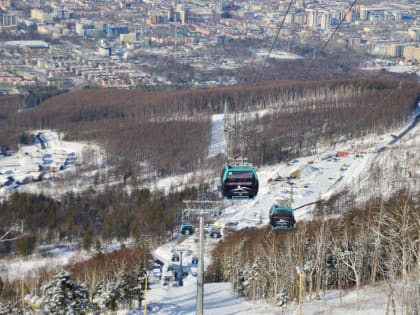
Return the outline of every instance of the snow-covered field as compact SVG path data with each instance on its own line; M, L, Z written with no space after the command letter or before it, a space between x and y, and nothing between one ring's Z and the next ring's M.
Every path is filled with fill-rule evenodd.
M339 144L333 149L326 149L314 156L304 157L279 165L257 169L260 182L260 190L255 200L226 202L221 216L215 224L222 225L235 221L237 229L254 227L258 228L268 223L268 210L277 199L285 199L293 196L293 204L294 208L328 197L345 189L355 191L368 190L372 197L376 190L366 189L366 185L371 185L370 172L377 162L386 170L388 164L397 164L402 155L413 154L412 165L405 165L414 173L413 178L405 180L405 185L414 191L420 191L420 128L417 124L413 129L404 128L385 135L376 135ZM303 298L302 314L384 314L386 310L388 289L384 283L374 287L363 287L360 293L360 309L358 309L356 290L340 291L336 290L323 292L320 299L309 301L309 297ZM205 314L244 314L298 314L298 306L296 301L292 301L284 307L273 306L261 301L247 301L235 295L228 283L213 283L204 285L204 306ZM191 274L185 279L183 287L162 286L161 282L152 282L152 290L147 293L148 314L196 314L196 279ZM155 256L166 263L164 270L171 263L172 252L179 244L174 241L156 249ZM190 255L198 254L198 245L189 238L185 244L191 252L184 258L184 265L190 268ZM296 210L297 221L311 219L313 205ZM216 242L208 237L205 243L206 254L204 260L204 266L208 265L211 259L210 253ZM390 174L383 174L383 193L387 194L385 187L389 187ZM222 132L214 132L212 136L213 141L220 142L224 141ZM396 298L397 312L401 310L401 293L396 289ZM128 314L140 314L142 310L137 310ZM405 135L398 141L394 141L398 135ZM215 126L220 126L220 121L215 119ZM225 152L213 150L213 154ZM212 144L212 148L216 148L218 144ZM293 174L295 178L287 180Z
M303 296L302 310L302 314L308 315L323 314L343 314L350 315L357 314L370 315L385 314L387 302L387 288L383 283L375 287L366 286L360 290L360 308L358 311L357 302L357 293L353 290L333 290L324 292L319 299L310 300L307 296ZM204 285L204 303L203 301L204 314L209 315L289 315L298 314L298 305L296 301L290 302L283 307L270 305L262 301L248 301L233 294L229 283L210 283ZM146 295L146 314L163 315L191 315L196 314L196 291L195 278L189 277L185 279L183 287L170 288L152 284L152 290L148 291ZM397 314L401 312L401 292L397 289L395 294L396 300L396 308ZM131 311L122 311L118 314L137 315L144 314L144 308Z
M61 178L68 173L76 170L76 167L86 164L101 165L103 158L98 146L91 144L64 141L60 139L60 135L56 132L51 130L43 130L39 131L34 131L35 141L32 145L27 145L21 146L17 152L6 156L0 154L0 200L6 197L12 192L16 190L23 192L29 192L36 193L41 191L44 192L51 190L50 194L58 193L58 191L64 192L58 189L54 183L54 178Z
M412 174L405 182L413 191L420 191L420 127L417 125L411 129L398 141L394 141L404 130L395 130L392 134L376 135L337 144L335 148L326 148L314 156L302 157L287 163L257 169L260 183L260 190L255 200L243 201L226 201L221 215L215 224L222 225L235 221L237 229L246 228L257 228L268 224L268 210L277 199L293 198L293 207L298 208L312 202L328 197L345 189L355 191L360 190L371 184L369 177L372 168L379 163L386 169L386 164L397 161L401 155L412 156L405 166L405 174ZM324 293L319 300L309 301L305 298L302 310L304 314L376 314L385 312L387 289L381 286L375 288L363 288L361 296L362 309L357 311L356 295L355 291L329 291ZM57 157L79 156L85 145L64 143L52 132L44 132L49 139L45 148L38 144L22 148L14 155L0 158L1 179L11 169L15 178L35 170L45 158L62 162ZM205 314L295 314L297 310L296 300L283 308L271 306L261 301L253 302L234 296L228 283L211 283L204 286L204 304ZM159 281L151 282L152 289L146 293L147 314L195 314L196 277L190 273L184 280L184 285L180 287L170 285L164 286ZM9 279L17 279L29 274L44 264L65 265L72 257L81 256L78 251L66 251L57 255L54 261L50 258L38 258L25 261L0 262L7 266ZM174 247L181 245L185 247L184 266L193 270L197 267L191 263L191 258L198 253L198 244L193 237L180 244L174 241L156 249L155 256L165 262L163 277L170 262ZM209 156L226 153L226 145L223 128L223 115L214 116ZM297 224L302 220L310 220L312 216L313 206L305 206L296 211ZM4 187L0 189L0 197L6 195L12 189L35 187L39 190L38 183L28 183L18 187ZM204 264L208 265L211 259L210 250L218 242L207 238ZM176 183L178 178L166 178L156 183L155 187L167 187L171 183ZM120 314L143 314L143 309L132 311L122 310ZM386 174L383 174L384 187L389 187L386 183ZM397 294L397 306L400 305Z

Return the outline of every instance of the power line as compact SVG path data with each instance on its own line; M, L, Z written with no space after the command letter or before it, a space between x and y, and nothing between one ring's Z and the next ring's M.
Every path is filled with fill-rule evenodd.
M342 18L337 26L331 34L320 50L320 52L317 56L317 57L313 59L312 65L313 65L315 61L324 50L327 46L331 40L337 32L347 17L348 14L351 13L353 8L357 2L357 0L354 0L351 5Z
M270 56L278 40L281 31L285 22L285 20L291 8L295 1L296 0L290 0L289 4L281 22L277 30L277 32L269 51L261 68L260 71L256 72L256 74L255 79L250 83L255 85L256 84L262 81L264 76L264 72ZM255 87L252 87L250 93L249 97L249 101L246 101L245 108L247 112L249 103L252 103L252 101L255 91ZM242 130L239 131L240 138L242 138ZM242 156L242 145L240 149ZM228 152L230 156L231 153L232 152ZM225 114L226 116L226 111ZM236 125L235 128L236 130ZM230 151L231 147L229 150Z
M286 12L278 29L274 40L262 66L261 70L256 77L256 80L254 80L254 84L262 81L264 77L264 71L268 62L268 60L278 40L281 30L283 27L286 18L295 0L291 0L286 11ZM321 48L318 55L312 60L311 67L315 64L315 62L324 51L334 36L338 31L346 19L348 14L351 13L353 8L356 4L358 0L354 0L341 19L336 27L327 40Z
M261 70L259 73L259 78L258 80L254 80L254 84L263 80L264 75L264 71L267 64L270 56L278 39L281 30L292 5L293 5L294 1L295 0L291 0L281 23L279 27L275 38L267 56L265 60ZM312 67L315 63L315 62L324 51L334 36L338 31L346 19L348 14L352 12L353 7L356 5L357 1L358 0L354 0L350 6L346 11L344 15L339 22L337 26L331 34L320 50L316 58L313 58L309 71Z
M349 133L358 125L369 115L373 113L379 106L380 105L382 105L384 100L385 100L395 93L396 90L398 90L398 86L397 88L393 89L387 94L381 98L378 102L371 107L369 111L368 111L364 114L357 120L351 125L342 132L343 136ZM318 158L326 152L330 150L329 148L325 148L325 149L318 154ZM334 149L336 144L334 140Z
M263 65L260 72L257 74L256 79L255 81L254 79L254 84L262 81L264 75L264 71L266 66L268 62L268 60L274 48L279 36L280 32L283 27L285 20L295 0L291 0L286 11L285 15L284 15L281 23L279 26L274 40L269 51L269 52L266 57Z

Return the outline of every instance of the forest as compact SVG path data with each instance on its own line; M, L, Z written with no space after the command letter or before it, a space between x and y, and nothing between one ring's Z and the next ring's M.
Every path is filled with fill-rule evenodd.
M274 81L256 85L240 85L223 88L188 90L146 91L137 90L91 89L70 92L50 97L36 107L25 106L26 97L0 97L0 146L15 149L21 143L28 140L28 134L31 130L54 129L64 134L64 140L92 142L105 149L106 163L114 168L116 175L126 178L128 176L140 181L145 172L159 177L193 171L205 165L210 138L211 115L228 111L227 120L231 128L230 134L231 142L230 155L241 153L258 165L274 164L300 155L314 153L320 145L333 143L344 137L348 138L383 132L387 128L398 127L406 122L420 95L417 84L413 81L359 78L353 79L310 81ZM244 115L257 111L265 111L264 116L248 119Z
M32 314L35 310L44 314L55 314L59 315L76 314L85 314L111 312L117 311L121 307L129 309L141 306L146 290L150 289L147 273L151 259L149 248L142 246L134 248L123 248L110 253L103 253L99 251L89 260L68 265L65 270L57 268L42 268L36 277L26 277L24 283L20 280L4 283L0 277L0 290L2 299L0 301L0 314ZM27 301L24 309L17 303L10 303L10 301L19 300L19 291L23 289L30 294L31 301Z
M161 191L151 191L145 188L133 190L130 194L113 186L108 188L104 191L96 191L92 189L80 194L70 193L61 196L59 200L40 195L16 192L7 200L0 203L0 220L2 224L0 231L2 235L16 222L24 222L25 237L20 238L13 242L0 242L0 255L6 256L12 253L26 256L32 254L42 243L63 242L76 242L80 248L88 249L108 244L114 239L121 241L131 238L138 242L145 238L151 239L158 244L168 239L179 226L183 207L182 200L196 199L198 187L187 188L179 192L173 191L166 195ZM14 238L12 233L8 238Z
M388 199L377 198L364 205L347 211L339 218L320 219L307 222L299 222L298 227L292 231L274 230L270 227L248 231L240 231L224 238L212 252L212 264L207 268L206 278L207 282L231 282L235 291L249 299L266 299L276 305L297 299L299 287L297 267L305 274L304 291L309 300L318 298L325 290L336 289L355 288L358 294L361 286L368 285L374 286L380 281L386 281L388 289L388 301L387 310L395 314L394 290L399 280L403 285L403 307L405 314L416 314L420 306L416 289L420 280L419 268L420 238L420 210L418 202L405 191L400 191ZM326 211L320 207L318 211Z
M0 242L0 255L13 254L27 256L37 251L39 244L54 242L73 242L77 247L97 252L95 257L84 265L68 268L77 283L85 282L82 292L100 290L101 280L119 283L115 271L123 262L130 265L129 274L140 274L146 263L149 246L165 243L179 226L183 200L196 198L199 192L209 188L191 185L180 190L173 187L169 193L141 186L145 172L157 178L207 168L218 173L225 157L207 160L212 114L227 112L226 118L230 131L230 154L242 153L257 165L269 165L316 152L320 146L333 144L340 140L382 132L404 125L420 97L417 82L384 77L313 81L274 81L256 85L241 85L224 88L158 91L89 89L64 93L47 90L37 96L0 96L0 147L14 150L31 140L31 131L42 129L53 129L62 133L65 140L95 143L105 150L107 166L121 179L129 179L134 189L128 193L122 185L94 185L84 192L74 192L51 198L42 194L16 193L0 203L0 234L6 233L7 227L23 221L25 236L10 242ZM413 271L419 268L419 202L403 191L387 200L374 200L350 211L339 211L340 203L319 206L320 213L345 213L342 217L301 223L291 234L267 229L238 232L226 237L213 253L213 261L207 273L207 281L231 281L235 291L248 298L265 298L275 304L281 295L293 299L297 294L295 266L305 269L307 293L314 298L323 290L373 284L381 280L388 281L390 290L389 306L393 305L392 294L396 279L402 279L405 286L420 279ZM100 249L114 239L121 240L134 239L137 250L142 250L142 261L130 260L126 251L115 253L116 259L106 258ZM70 281L70 274L61 274L55 279L51 270L28 282L31 290L41 293L40 288L49 281ZM1 300L13 303L19 299L19 283L2 284ZM406 290L407 305L412 305L412 292ZM98 270L94 280L84 268ZM113 309L116 302L111 302L104 308Z

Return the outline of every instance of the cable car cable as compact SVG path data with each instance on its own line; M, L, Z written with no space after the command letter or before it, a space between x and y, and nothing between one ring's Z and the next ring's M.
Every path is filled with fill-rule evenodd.
M254 85L258 82L262 82L265 68L268 62L268 60L272 52L279 37L280 32L283 27L286 18L289 12L291 7L293 4L295 0L291 0L289 3L288 7L284 16L278 28L276 35L269 51L265 59L263 66L262 65L261 71L257 72L256 77L255 81L254 79Z
M346 11L346 12L335 29L334 30L329 37L320 50L319 54L315 57L317 58L313 58L311 66L313 66L314 65L316 60L321 54L328 45L331 40L333 37L337 32L343 23L345 19L346 19L348 14L352 12L353 7L356 5L357 1L358 0L354 0L350 6Z
M253 80L253 85L263 81L264 76L264 72L270 56L278 40L279 36L284 24L286 18L291 8L295 1L296 0L291 0L288 6L284 16L278 28L276 35L268 53L262 66L260 71L257 72L255 80ZM318 55L313 59L309 71L313 67L316 61L328 45L333 37L338 31L342 25L346 18L349 13L352 12L353 7L357 4L357 0L354 0L349 7L337 26L331 34L327 40L322 47ZM254 88L252 88L251 95L251 101L254 92ZM248 103L247 101L246 107L248 107ZM242 153L242 147L241 149L241 155Z

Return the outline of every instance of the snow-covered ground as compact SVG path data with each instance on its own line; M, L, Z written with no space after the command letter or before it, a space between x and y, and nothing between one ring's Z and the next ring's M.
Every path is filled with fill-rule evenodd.
M415 122L414 117L407 126L384 135L374 135L360 139L355 139L337 144L335 148L325 148L315 155L299 158L289 162L257 169L260 184L258 194L254 200L247 200L231 202L226 202L223 215L216 224L222 226L231 221L238 222L237 228L260 226L268 223L268 212L272 204L279 200L293 198L292 206L299 209L295 213L297 221L311 219L314 205L304 206L319 200L326 200L331 196L344 190L350 190L355 193L366 188L362 184L371 185L370 172L375 165L384 165L400 161L406 151L410 151L412 155L410 161L404 164L405 173L412 172L412 178L405 181L405 185L416 191L420 190L418 179L420 150L420 129L418 125L411 129ZM389 179L383 174L381 193L384 193ZM370 189L365 198L373 196L374 190ZM401 140L395 141L400 135L404 136ZM420 115L419 110L416 115Z
M345 189L362 188L362 182L368 185L371 169L377 163L386 163L398 161L399 156L394 156L395 147L401 148L400 154L406 154L404 150L411 152L414 156L412 170L419 179L420 166L418 163L420 155L420 129L418 125L406 132L406 127L385 135L366 137L337 145L335 149L326 149L314 156L304 157L279 165L257 169L260 182L260 190L255 200L226 202L222 215L215 224L222 225L233 221L237 222L236 228L259 227L268 223L268 210L277 199L286 199L291 197L293 188L293 204L294 208L328 197ZM360 304L357 303L357 294L354 290L342 291L334 290L324 292L319 299L310 301L308 297L303 297L302 314L383 314L386 310L388 291L386 284L381 284L375 288L369 287L362 288L360 294ZM205 314L243 314L297 314L299 308L295 300L284 307L273 306L261 301L246 301L233 293L229 283L211 283L204 285L204 306ZM184 280L183 287L163 286L161 282L153 282L151 291L147 292L146 301L148 314L196 314L196 277L190 274ZM198 246L192 237L183 242L176 240L159 247L154 253L156 257L165 262L163 276L165 276L165 269L171 263L172 252L181 246L188 248L183 265L192 269L191 257L198 254ZM307 206L296 211L297 220L309 220L314 206ZM207 266L211 261L210 253L216 241L206 237L204 265ZM224 141L221 132L212 135L213 141ZM397 289L396 294L397 313L400 309L401 297ZM420 187L411 187L417 183L407 180L406 184L418 192ZM220 117L214 120L214 127L220 130ZM405 136L399 141L392 141L400 134ZM143 310L135 310L127 314L140 314ZM218 147L217 143L211 143L213 148ZM291 174L296 177L290 180Z
M171 315L178 314L196 314L196 279L192 277L187 277L184 281L184 287L163 287L159 285L152 285L152 289L146 293L146 300L147 314ZM246 301L242 298L239 298L233 294L229 283L213 283L205 285L204 289L205 295L203 302L204 313L207 315L222 315L233 314L250 315L263 314L272 315L279 314L277 309L261 301L257 302ZM137 310L126 314L141 314L142 310Z
M401 73L414 74L418 76L420 76L420 69L418 65L404 64L393 64L389 65L385 63L386 64L378 65L367 65L364 67L362 67L362 69L370 71L375 71L386 70L390 72L397 73Z
M34 131L35 141L32 145L22 145L17 152L6 156L0 154L0 200L8 195L15 190L35 193L40 191L55 190L54 184L50 184L54 178L63 177L66 173L74 171L76 167L85 164L101 165L103 158L98 146L92 144L63 141L57 132L50 130L43 130L39 131Z
M420 162L420 127L417 125L405 134L403 129L384 135L376 135L337 144L335 148L327 148L313 156L299 158L289 162L257 169L260 183L260 190L255 200L243 201L225 201L222 213L215 224L222 225L236 220L238 229L249 227L260 227L268 223L268 210L276 200L293 197L293 207L297 208L320 199L326 199L333 194L346 189L363 188L363 184L368 185L370 172L375 165L398 161L399 155L407 156L408 151L411 157L405 166L405 174L410 173L412 178L405 181L415 191L419 191ZM341 312L345 314L376 314L385 312L387 291L385 287L380 286L376 288L363 288L361 296L362 311L357 311L356 295L355 291L327 291L319 300L309 301L304 299L303 314L335 314ZM295 314L297 309L296 302L292 302L284 309L269 305L261 301L251 302L235 296L227 283L205 284L204 291L204 304L205 314ZM180 287L170 285L164 286L158 281L152 282L152 290L147 292L148 314L195 314L196 277L190 273L184 280L184 285ZM81 154L83 145L65 143L47 131L48 147L37 146L21 148L14 156L0 158L0 169L3 177L7 170L12 170L15 177L19 174L25 174L36 167L48 153L48 159L54 159L59 156L66 156L70 153ZM183 264L190 270L196 270L196 265L192 265L191 258L198 254L198 246L194 236L183 242L175 240L156 249L155 256L165 262L163 277L170 262L173 250L180 246L186 249ZM27 262L12 261L10 262L0 261L7 266L9 279L15 279L29 274L39 267L51 262L51 258L38 258ZM209 156L213 156L220 153L226 154L223 115L213 117L213 126ZM81 255L76 251L65 251L65 255L59 254L53 262L57 265L64 265L71 259ZM297 221L311 219L314 206L306 206L296 211ZM210 252L217 242L208 238L206 242L205 266L211 262ZM155 187L164 187L177 182L178 178L166 178L156 183ZM132 311L123 310L120 314L142 314L143 310ZM392 141L400 134L404 133L404 137L396 142ZM0 191L0 196L5 193L8 188L2 187ZM21 187L36 185L35 183L29 183Z
M11 281L34 277L42 270L48 269L53 270L57 270L71 262L75 263L76 262L86 260L90 255L85 252L77 251L71 246L67 247L55 248L48 252L48 257L33 256L25 259L19 258L8 259L0 260L0 263L7 267L0 275L5 279Z
M289 52L281 51L272 51L270 52L270 56L271 58L280 59L303 59L303 57ZM267 50L263 49L261 50L256 52L256 55L265 57L267 56L269 52Z
M213 115L212 122L212 126L210 144L209 152L208 157L210 158L217 155L218 154L226 154L226 142L223 135L224 133L224 114L219 114L217 115Z
M293 197L294 208L322 199L326 199L334 193L355 187L362 187L361 182L367 183L374 164L398 160L399 156L393 156L395 145L414 154L414 161L419 161L420 153L420 127L417 125L406 133L406 127L385 135L376 135L339 144L333 149L326 149L314 156L300 158L283 164L257 169L260 182L260 190L255 200L226 202L221 216L215 224L222 225L233 221L237 222L236 228L257 227L267 224L269 207L277 200ZM381 314L386 312L388 290L384 283L376 287L363 287L360 293L360 310L357 301L357 294L354 290L344 291L335 290L324 292L320 299L309 301L307 296L304 300L302 314ZM297 314L298 306L295 300L284 308L270 305L262 301L247 301L235 295L228 283L212 283L204 285L204 306L205 314L244 314ZM147 293L148 314L196 314L196 278L190 274L185 279L182 287L164 286L159 282L152 282L152 290ZM183 242L176 240L155 250L155 256L165 262L163 276L165 276L165 269L171 263L172 252L184 244L188 250L183 265L191 268L191 256L197 255L199 248L193 237ZM296 210L297 221L310 219L313 205ZM206 237L204 265L207 266L211 261L210 253L216 241ZM213 120L214 128L220 131L212 134L213 141L225 142L220 129L220 116ZM418 162L413 162L412 169L416 177L420 177ZM396 300L397 312L402 303L397 291ZM392 141L401 134L405 136L399 141ZM417 185L415 181L405 181L409 185ZM142 310L136 310L128 314L140 314ZM216 143L211 143L212 148L221 147ZM216 154L225 152L213 150ZM410 187L418 191L420 187ZM290 180L291 175L296 177ZM405 154L402 150L399 154Z
M310 301L308 296L303 296L302 314L308 315L323 314L343 314L350 315L357 314L370 315L385 314L387 303L387 288L385 284L381 284L376 287L366 286L360 290L360 301L358 310L357 295L356 290L331 290L322 293L320 299L314 299ZM210 283L204 285L204 297L203 301L204 315L281 315L289 315L298 314L298 305L296 301L291 301L283 307L270 305L263 301L248 301L232 293L231 285L227 283ZM161 315L191 315L196 314L196 290L195 279L189 276L184 281L184 287L164 287L152 283L151 290L146 292L146 314ZM397 315L401 311L401 292L397 289L395 293ZM131 311L123 310L118 314L137 315L144 314L144 308Z

